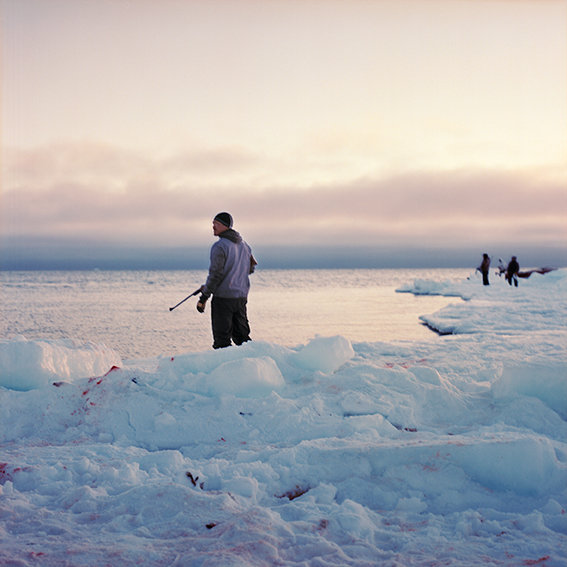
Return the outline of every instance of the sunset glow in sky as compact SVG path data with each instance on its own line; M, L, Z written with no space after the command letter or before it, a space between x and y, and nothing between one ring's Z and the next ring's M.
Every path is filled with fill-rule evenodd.
M88 246L208 246L212 240L210 220L218 210L229 210L249 243L268 246L354 246L390 249L477 247L494 255L521 253L522 246L549 248L565 246L567 230L567 0L161 0L0 0L2 33L2 233L5 245L14 249L53 242L60 247L88 242Z

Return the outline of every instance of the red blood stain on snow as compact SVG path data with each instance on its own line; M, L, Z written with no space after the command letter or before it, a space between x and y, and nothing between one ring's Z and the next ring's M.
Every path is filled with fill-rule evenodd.
M30 467L10 467L8 463L0 462L0 485L4 485L8 481L12 482L14 478L14 474L25 471L30 470Z
M104 377L108 376L110 373L116 370L119 370L120 368L116 366L112 366L110 370L101 377L98 376L89 378L88 383L91 384L95 381L95 385L101 385L103 381ZM82 392L82 396L86 396L90 391L89 387ZM91 406L96 405L92 402L89 402ZM57 385L59 384L55 384L53 385ZM89 401L88 398L87 401Z
M7 470L8 463L0 463L0 484L3 484L2 485L7 481L12 481L13 479L12 475Z
M525 560L521 563L524 565L536 565L541 564L545 562L550 559L550 558L549 554L545 556L538 558L540 559L530 560Z

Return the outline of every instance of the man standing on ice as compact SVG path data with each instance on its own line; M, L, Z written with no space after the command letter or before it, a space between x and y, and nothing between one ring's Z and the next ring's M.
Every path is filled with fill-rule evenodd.
M516 256L512 256L511 260L507 267L506 275L506 279L511 287L513 283L515 287L518 287L518 280L519 264Z
M247 299L250 286L249 276L254 270L257 263L252 254L250 247L232 227L233 223L232 216L226 212L221 212L214 217L213 224L213 233L220 238L211 248L209 274L206 282L201 288L201 295L197 304L197 309L200 313L204 313L207 300L212 294L211 310L212 329L215 349L231 346L231 339L237 346L250 340L250 330L247 314Z
M487 253L483 253L483 259L480 265L477 269L481 272L483 279L483 285L489 285L489 271L491 260Z

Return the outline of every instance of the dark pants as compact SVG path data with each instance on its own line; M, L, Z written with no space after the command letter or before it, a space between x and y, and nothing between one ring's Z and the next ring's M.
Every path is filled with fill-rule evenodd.
M489 273L483 271L482 273L483 281L483 285L489 285Z
M251 340L249 323L247 317L247 298L222 298L213 296L211 304L211 311L213 338L214 339L213 348L215 349L227 347L231 345L231 339L236 345L240 345L244 342Z

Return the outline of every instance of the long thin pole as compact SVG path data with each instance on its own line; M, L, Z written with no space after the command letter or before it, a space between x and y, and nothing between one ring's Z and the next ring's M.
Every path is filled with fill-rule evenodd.
M169 308L169 311L171 311L178 307L179 306L187 300L193 296L194 296L201 292L202 288L200 287L192 293L177 304L174 306Z

